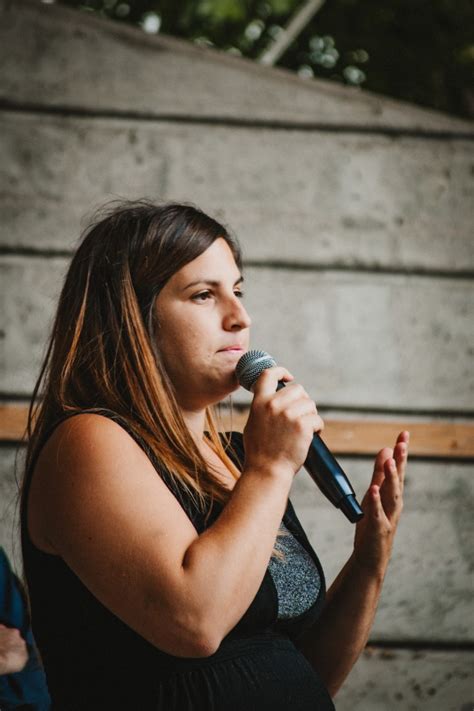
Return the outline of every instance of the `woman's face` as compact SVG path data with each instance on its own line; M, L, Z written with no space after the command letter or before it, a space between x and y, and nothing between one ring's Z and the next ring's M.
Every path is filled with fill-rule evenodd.
M154 308L158 323L156 334L158 348L162 356L166 370L175 388L178 402L184 409L197 410L220 401L239 386L234 371L239 358L248 350L250 319L242 303L241 276L230 248L223 238L218 238L208 249L173 275L157 297Z

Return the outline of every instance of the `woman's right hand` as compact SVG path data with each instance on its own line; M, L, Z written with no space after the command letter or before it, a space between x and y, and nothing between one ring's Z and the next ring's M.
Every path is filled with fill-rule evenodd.
M245 469L256 469L266 472L283 468L295 475L306 459L314 433L324 430L324 422L318 414L316 405L301 385L291 383L294 379L290 372L282 367L277 366L263 370L254 387L254 396L244 434L245 458ZM286 387L275 391L280 380L290 384Z

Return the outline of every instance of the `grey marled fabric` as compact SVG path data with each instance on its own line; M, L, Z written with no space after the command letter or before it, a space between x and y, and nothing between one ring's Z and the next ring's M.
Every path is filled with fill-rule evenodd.
M321 586L321 582L317 567L309 554L291 533L286 536L277 538L276 547L284 553L285 557L284 562L272 557L269 564L269 570L274 582L278 596L278 619L286 619L298 616L310 608L317 598ZM282 523L280 528L288 532L286 526Z

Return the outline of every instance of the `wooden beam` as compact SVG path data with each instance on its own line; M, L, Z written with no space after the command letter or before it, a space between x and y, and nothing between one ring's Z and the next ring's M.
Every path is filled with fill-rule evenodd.
M0 441L14 441L19 442L22 438L26 427L28 410L28 406L23 404L2 404L0 407Z
M359 419L350 420L333 418L324 418L325 428L322 437L333 453L348 455L372 455L385 446L393 446L398 433L407 429L410 433L410 456L445 458L474 458L474 425L467 423L457 423L442 421L415 422ZM248 416L248 410L233 413L232 418L227 412L223 417L223 429L243 430Z
M474 424L443 421L425 421L381 420L324 418L325 428L322 436L327 445L337 455L363 455L372 456L384 446L393 446L398 433L407 429L411 434L410 457L421 457L467 459L474 458ZM1 404L0 409L0 441L20 442L26 426L27 404ZM232 416L228 410L223 410L220 422L223 430L231 430L242 431L248 418L248 409L233 411Z

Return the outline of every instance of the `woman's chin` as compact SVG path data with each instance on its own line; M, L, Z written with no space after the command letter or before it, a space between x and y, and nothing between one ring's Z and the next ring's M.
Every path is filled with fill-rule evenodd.
M225 376L216 391L216 398L214 404L215 404L223 400L230 395L238 390L240 386L234 370L233 370Z
M235 372L235 368L227 368L202 378L201 383L203 387L196 388L196 380L193 386L190 382L177 393L177 400L181 407L185 409L195 410L218 404L224 400L230 395L238 390L240 386Z

